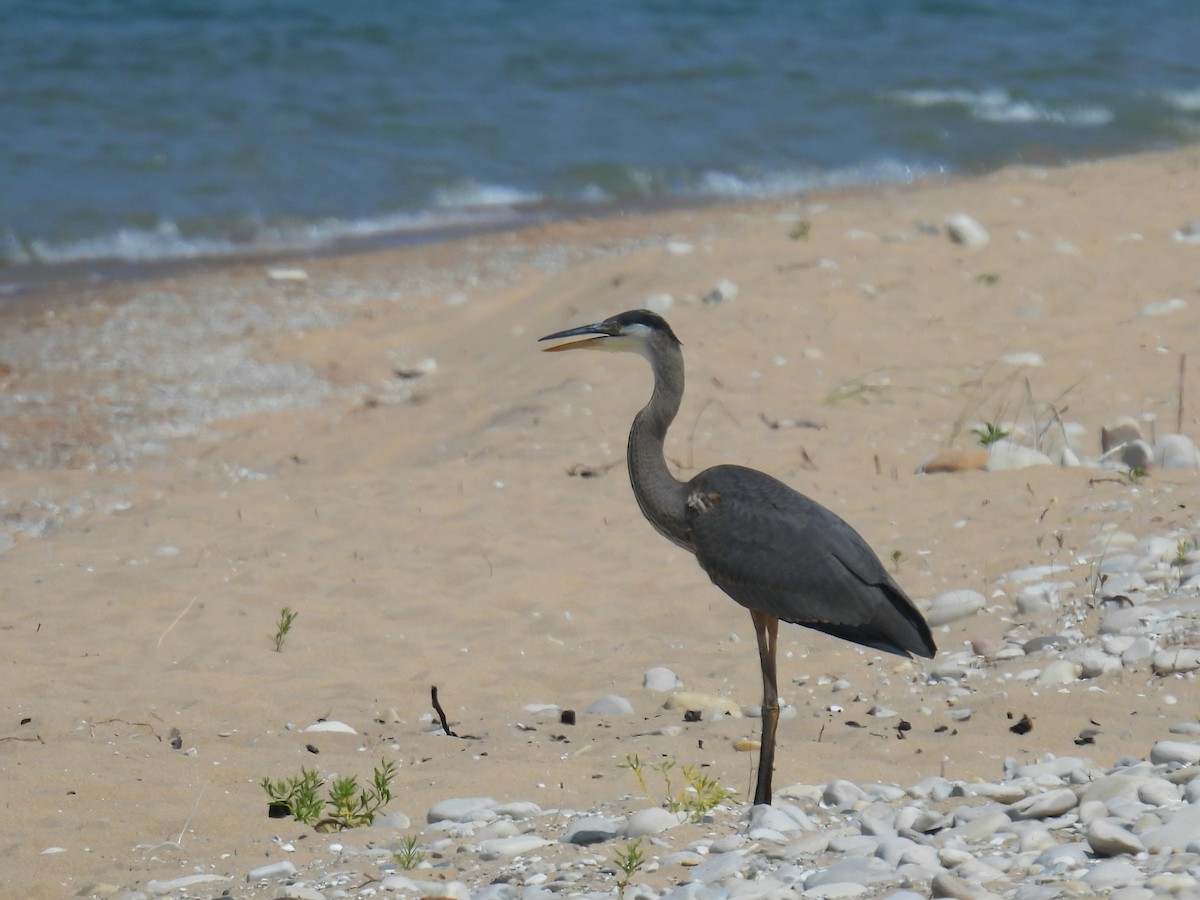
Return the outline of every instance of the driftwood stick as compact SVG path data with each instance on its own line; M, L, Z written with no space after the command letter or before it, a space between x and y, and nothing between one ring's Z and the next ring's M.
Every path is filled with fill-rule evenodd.
M450 729L446 716L438 700L438 690L436 685L431 687L431 697L433 707L437 713L440 721L441 726L446 735L453 737L459 737L456 733Z

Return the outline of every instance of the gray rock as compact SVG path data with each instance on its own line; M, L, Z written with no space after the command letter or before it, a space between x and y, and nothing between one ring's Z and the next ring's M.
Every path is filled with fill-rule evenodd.
M1193 765L1200 763L1200 744L1188 742L1174 741L1160 741L1153 745L1150 754L1150 761L1156 765L1176 764Z
M693 881L706 884L715 883L731 876L740 875L744 872L748 864L747 856L735 851L711 855L702 863L691 870L688 877Z
M1200 466L1200 452L1193 441L1185 435L1175 434L1167 434L1158 438L1155 444L1154 453L1154 459L1157 466L1164 469L1172 469L1195 468Z
M651 807L634 812L628 818L624 832L626 837L635 838L660 833L676 826L686 821L686 817L659 807Z
M1098 864L1083 876L1083 881L1090 887L1097 891L1108 891L1118 888L1138 884L1143 881L1144 875L1136 866L1125 860L1108 860Z
M1152 658L1152 667L1154 672L1159 675L1164 675L1183 672L1189 672L1200 669L1200 649L1176 647L1155 653Z
M458 822L472 820L474 815L480 811L492 811L496 804L495 800L489 797L467 797L465 798L454 798L440 801L430 808L426 817L427 823L433 823L441 821L449 821Z
M1055 817L1074 809L1077 804L1077 798L1073 790L1062 788L1031 796L1010 805L1007 809L1008 815L1015 821Z
M508 837L500 837L482 841L479 846L479 857L484 860L493 860L526 854L534 850L547 846L553 843L534 834L521 834Z
M659 692L666 692L673 691L683 688L683 682L673 671L665 667L657 666L649 669L644 673L643 686L648 689Z
M1112 819L1102 818L1090 823L1086 832L1087 841L1093 852L1102 857L1108 857L1143 852L1146 848L1139 838Z
M930 627L937 627L977 613L985 606L986 600L982 594L970 589L957 589L942 594L932 600L926 619Z
M988 449L988 461L985 467L987 471L1010 471L1044 465L1055 465L1050 457L1038 450L1006 440L1001 440L990 445Z
M855 803L866 799L866 794L862 789L852 782L844 780L835 780L827 785L822 794L821 803L826 806L839 809L851 808Z
M604 716L632 716L637 713L629 700L618 695L611 694L600 697L587 707L586 713L591 715Z
M1142 832L1139 836L1149 852L1158 853L1183 850L1193 842L1200 840L1200 807L1192 805L1181 805L1169 813L1162 825Z
M564 843L580 845L588 845L611 840L621 832L622 826L615 821L598 815L585 815L574 820L560 839Z
M213 874L196 874L163 880L152 879L146 885L145 890L147 894L154 897L165 896L179 890L201 884L211 884L230 881L230 877Z

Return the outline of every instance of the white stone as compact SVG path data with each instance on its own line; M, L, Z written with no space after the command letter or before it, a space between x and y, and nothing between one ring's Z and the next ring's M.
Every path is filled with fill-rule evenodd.
M1001 440L990 445L988 449L989 458L985 468L989 471L1009 471L1043 465L1055 465L1050 457L1038 450L1005 440Z
M573 820L561 838L562 843L585 845L602 842L616 837L622 831L622 826L613 820L597 815L585 815Z
M1102 818L1089 823L1086 834L1088 844L1097 855L1106 857L1143 852L1146 848L1138 837L1112 819Z
M656 666L646 670L643 679L643 687L658 692L674 691L683 688L683 681L670 669L662 666Z
M437 802L429 810L426 817L427 823L433 823L441 821L450 821L459 822L469 820L474 813L480 810L493 810L496 805L496 801L492 797L480 796L476 797L453 798Z
M686 814L672 813L662 807L652 807L635 811L628 818L624 831L626 838L636 838L660 833L681 824L686 820Z
M1188 765L1194 765L1200 763L1200 744L1187 742L1173 741L1159 741L1153 745L1150 754L1150 761L1156 765L1162 765L1174 763Z
M194 874L177 878L164 880L151 879L145 886L146 892L152 896L165 896L181 889L203 884L211 884L219 882L226 882L232 880L228 877L214 874Z
M484 860L493 860L527 854L532 851L548 846L553 843L534 834L520 834L507 837L499 837L481 841L479 847L480 858Z
M1155 444L1154 455L1156 465L1164 469L1172 469L1195 468L1200 466L1200 453L1192 439L1184 435L1178 434L1167 434L1158 438Z
M942 594L932 600L926 618L930 627L937 627L977 613L985 607L986 599L980 592L969 589L957 589Z
M1194 671L1200 668L1200 649L1192 648L1172 648L1167 650L1162 650L1154 654L1152 660L1152 666L1155 673L1161 675Z
M325 720L313 724L304 729L305 732L314 733L322 733L320 732L334 733L357 734L356 730L351 726L345 723L335 720Z
M1077 681L1083 668L1077 663L1069 659L1057 659L1048 664L1041 672L1037 679L1039 684L1058 685L1068 684Z
M957 213L946 217L945 224L948 235L953 242L972 248L979 248L987 245L990 241L990 236L985 228L975 219L964 213Z
M1077 798L1073 790L1062 788L1031 796L1008 806L1007 813L1014 821L1055 817L1071 810L1077 805Z
M632 716L636 714L633 706L627 698L611 694L600 697L587 707L585 712L590 715L607 716Z
M277 862L263 865L250 870L247 874L246 881L252 882L264 879L295 876L298 872L297 868L289 859Z
M1019 592L1016 599L1016 604L1018 612L1025 615L1053 610L1059 607L1061 593L1059 584L1054 583L1042 582L1025 586Z

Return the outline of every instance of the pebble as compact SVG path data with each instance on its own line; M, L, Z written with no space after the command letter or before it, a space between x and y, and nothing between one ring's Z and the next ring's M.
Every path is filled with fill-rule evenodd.
M631 702L627 699L618 695L606 695L599 698L589 705L585 711L587 714L601 716L634 716L636 712Z
M943 593L933 600L926 615L926 619L931 629L975 614L984 608L986 600L982 594L977 591L969 589L958 589Z
M1104 858L1126 854L1134 854L1145 851L1145 846L1140 839L1126 828L1111 819L1101 817L1088 825L1086 834L1088 843L1094 853Z
M946 217L945 225L949 238L955 243L971 248L979 248L987 245L990 241L990 236L985 228L975 219L964 213L958 213Z
M646 670L643 679L643 686L647 689L659 692L675 691L683 688L683 682L673 671L665 667L657 666Z
M250 870L246 876L246 881L251 882L266 879L295 876L298 872L297 867L290 861L284 860L279 862L263 865Z

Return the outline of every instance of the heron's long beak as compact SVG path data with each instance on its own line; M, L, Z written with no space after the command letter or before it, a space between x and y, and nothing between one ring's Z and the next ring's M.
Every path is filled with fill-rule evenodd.
M549 347L541 348L546 352L555 352L576 349L588 349L603 338L612 336L611 330L603 323L596 323L570 329L542 337L539 341L552 340L573 337L587 337L583 340Z

